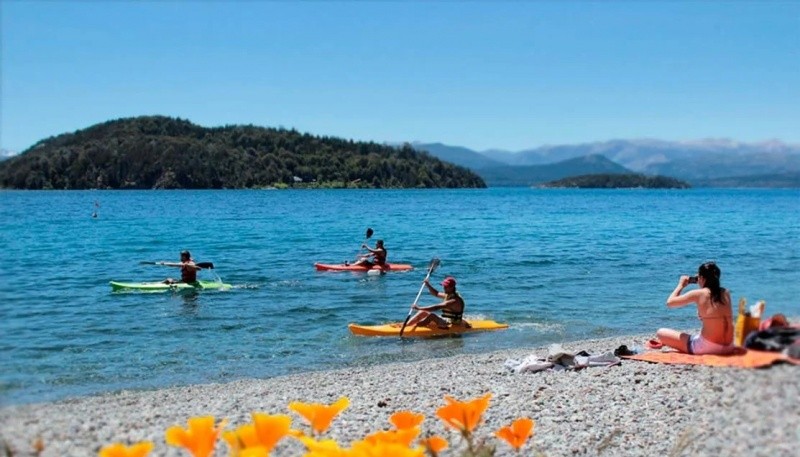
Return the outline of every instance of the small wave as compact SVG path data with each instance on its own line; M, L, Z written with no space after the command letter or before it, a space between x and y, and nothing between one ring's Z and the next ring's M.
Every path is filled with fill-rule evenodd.
M520 330L533 329L540 333L563 333L565 330L565 325L558 323L552 323L530 322L524 322L522 323L514 323L509 325L510 329Z

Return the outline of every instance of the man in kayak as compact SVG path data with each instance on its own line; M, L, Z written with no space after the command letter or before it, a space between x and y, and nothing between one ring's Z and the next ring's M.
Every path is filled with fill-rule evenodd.
M465 307L465 303L463 299L456 290L456 282L455 278L448 276L441 283L445 292L440 292L430 284L429 280L426 279L424 283L428 288L430 294L444 300L437 304L425 307L414 305L411 308L419 311L411 318L407 325L414 328L418 325L427 325L432 322L442 329L446 329L453 325L469 327L469 324L462 319ZM441 310L441 317L433 312L433 311Z
M369 269L375 266L379 266L382 270L386 268L386 261L388 253L384 246L383 240L377 240L375 248L371 248L365 244L362 244L362 248L367 249L371 253L361 258L358 262L353 265L362 265ZM368 260L368 257L372 257L372 261Z
M192 258L190 252L187 250L183 250L180 254L181 261L177 263L175 262L159 262L156 264L160 265L174 267L179 267L181 270L181 280L179 281L172 278L168 278L162 282L168 284L172 284L180 282L185 283L193 283L197 282L197 271L201 269L201 268L197 266Z

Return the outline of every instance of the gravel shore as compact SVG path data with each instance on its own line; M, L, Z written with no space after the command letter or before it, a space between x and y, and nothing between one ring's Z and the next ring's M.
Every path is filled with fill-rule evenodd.
M331 403L342 396L350 397L351 405L333 423L328 435L344 445L376 430L388 428L391 413L405 409L425 414L423 429L445 436L453 443L461 442L455 433L447 431L434 412L444 404L444 394L466 401L491 391L493 397L477 435L497 445L497 455L515 455L507 445L492 437L495 430L522 416L536 420L535 433L522 455L569 456L739 456L795 456L800 445L800 375L799 368L785 363L758 370L657 364L624 360L621 365L575 371L516 374L502 366L508 358L521 359L533 353L545 356L548 348L541 347L435 359L412 363L398 363L357 369L308 373L267 379L242 380L225 384L199 385L150 391L132 391L46 403L0 408L0 435L14 456L34 455L32 443L40 438L45 445L43 456L94 456L102 446L117 441L131 443L145 439L155 441L154 457L187 455L164 444L164 432L170 425L184 424L191 416L206 415L229 419L228 429L249 422L251 411L290 414L296 427L303 428L301 419L287 409L289 401ZM615 350L619 345L642 346L652 334L563 343L564 350L597 353ZM302 455L304 449L292 440L284 440L271 455L284 456ZM220 442L216 456L227 455L227 447ZM458 455L450 448L443 455Z

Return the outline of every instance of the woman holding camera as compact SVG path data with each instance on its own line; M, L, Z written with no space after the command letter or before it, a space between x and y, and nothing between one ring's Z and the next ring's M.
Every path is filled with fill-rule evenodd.
M728 354L736 350L732 343L734 333L730 292L720 286L720 280L721 271L714 262L706 262L699 267L697 276L691 278L685 275L680 277L678 284L668 298L666 303L669 308L675 308L697 303L698 316L702 323L702 329L699 335L691 335L670 329L662 328L657 331L658 337L663 344L689 354ZM690 283L696 282L699 288L682 294L683 289Z

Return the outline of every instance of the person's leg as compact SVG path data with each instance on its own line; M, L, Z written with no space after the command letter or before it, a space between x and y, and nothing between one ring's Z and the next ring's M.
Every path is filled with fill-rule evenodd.
M417 325L427 318L431 313L427 311L418 311L408 322L406 325L409 326L413 326Z
M689 346L690 334L679 332L675 330L664 328L662 328L657 331L657 338L665 345L673 348L685 353L689 353Z

